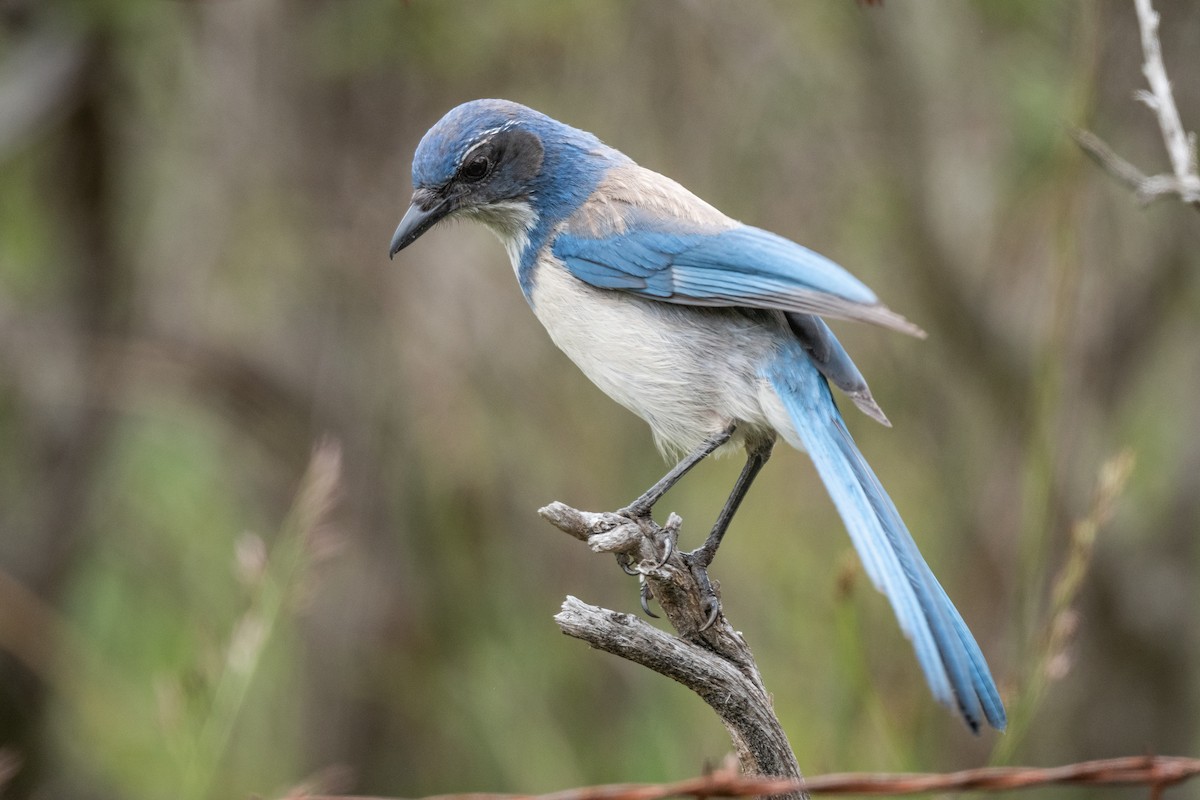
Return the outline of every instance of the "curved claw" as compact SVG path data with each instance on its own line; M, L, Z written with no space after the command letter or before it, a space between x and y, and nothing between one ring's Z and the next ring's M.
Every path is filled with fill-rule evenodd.
M675 540L673 536L668 536L665 541L666 541L664 551L661 557L657 562L653 564L652 569L656 570L664 566L674 552L675 548Z
M649 601L651 594L649 585L645 580L644 574L640 580L640 601L641 607L647 616L657 619L660 617L657 614L653 613L649 607Z
M703 625L698 628L697 632L700 633L709 629L716 621L720 613L720 605L718 600L714 597L709 597L706 602L710 606L708 616Z
M634 576L638 576L642 575L642 572L636 568L632 567L629 562L629 556L624 553L617 553L616 558L617 562L620 567L627 575Z

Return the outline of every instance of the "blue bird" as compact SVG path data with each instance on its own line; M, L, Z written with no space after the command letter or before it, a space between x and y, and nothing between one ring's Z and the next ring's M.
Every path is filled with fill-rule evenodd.
M641 517L690 468L716 450L743 447L748 459L707 540L688 556L702 571L710 564L731 519L778 437L810 456L848 530L869 577L889 599L937 701L960 712L975 732L983 721L1003 731L1006 714L980 647L919 552L896 508L852 440L831 393L832 383L872 418L889 425L856 366L821 317L869 322L921 337L921 330L882 304L869 288L829 259L777 235L731 219L672 180L643 167L595 137L524 106L504 100L476 100L452 109L424 135L413 157L413 199L391 241L392 257L444 218L475 218L496 233L506 248L523 294L557 346L605 393L649 423L661 451L688 454L664 478L620 513Z

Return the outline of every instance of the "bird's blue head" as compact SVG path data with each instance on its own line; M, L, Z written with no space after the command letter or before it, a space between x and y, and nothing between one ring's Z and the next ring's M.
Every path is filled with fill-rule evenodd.
M488 224L506 241L537 239L538 230L545 231L576 209L590 195L609 166L626 158L600 142L595 136L566 125L525 106L505 100L474 100L452 109L425 134L415 152L412 173L414 191L412 203L391 240L390 257L411 243L441 220L453 216L475 217Z

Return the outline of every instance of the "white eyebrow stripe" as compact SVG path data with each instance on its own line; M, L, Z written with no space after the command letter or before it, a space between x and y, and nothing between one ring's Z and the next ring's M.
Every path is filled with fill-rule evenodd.
M473 152L490 142L493 137L502 132L518 127L519 123L515 120L508 120L500 125L486 130L480 133L473 144L466 150L458 160L456 164L456 168L462 165Z

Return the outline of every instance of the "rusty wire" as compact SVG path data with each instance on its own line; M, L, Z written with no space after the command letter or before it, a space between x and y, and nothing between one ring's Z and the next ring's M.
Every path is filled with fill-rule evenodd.
M816 776L802 782L738 774L735 765L727 764L703 776L665 784L615 784L578 788L539 796L483 793L431 796L423 800L514 800L518 798L533 800L662 800L673 797L735 797L786 794L802 789L812 795L900 795L960 791L1003 791L1032 788L1054 784L1088 786L1144 785L1150 789L1152 798L1159 797L1163 789L1200 775L1200 759L1148 755L1089 761L1049 768L1023 767L991 767L948 773L845 773ZM384 798L338 795L318 795L303 793L288 795L294 800L388 800Z
M1200 759L1156 756L1135 756L1083 762L1051 768L1013 767L983 768L943 774L833 774L816 777L806 782L806 789L811 794L893 795L953 791L1000 791L1038 787L1053 784L1082 785L1145 785L1151 788L1155 796L1165 788L1200 774Z

